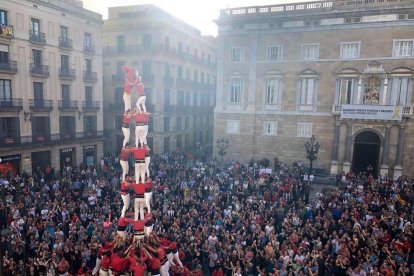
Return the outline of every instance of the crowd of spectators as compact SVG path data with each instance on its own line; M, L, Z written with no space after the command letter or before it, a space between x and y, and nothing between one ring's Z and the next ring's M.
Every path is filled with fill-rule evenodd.
M313 197L309 196L312 191L303 171L299 167L289 168L282 164L270 174L264 173L257 162L225 164L207 160L203 163L188 159L182 151L151 157L151 172L155 189L152 205L155 226L154 231L170 240L177 242L182 263L190 270L199 270L205 275L393 275L412 275L414 260L411 250L413 239L412 233L414 192L412 183L404 178L394 181L384 178L377 179L350 174L338 179L337 187L325 190ZM0 225L1 235L0 248L3 275L58 275L66 272L72 275L91 275L94 268L99 247L113 237L122 206L119 188L120 169L118 157L113 154L105 157L100 165L103 170L81 165L77 167L66 166L57 177L51 169L47 172L37 171L31 175L24 173L20 176L6 176L1 179Z

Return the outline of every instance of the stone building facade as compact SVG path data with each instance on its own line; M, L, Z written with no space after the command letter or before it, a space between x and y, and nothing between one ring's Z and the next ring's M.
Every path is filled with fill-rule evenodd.
M99 161L103 154L102 77L102 62L101 41L102 19L100 15L84 9L81 1L73 0L12 0L2 0L0 6L0 174L9 171L14 173L29 172L51 166L58 172L65 164L78 165L82 162L92 165L100 165Z
M414 147L413 101L412 96L414 65L414 0L376 0L354 1L337 0L226 9L222 10L217 23L219 27L218 44L217 99L215 114L214 138L225 137L231 141L227 158L243 161L265 158L272 160L276 157L289 165L301 159L307 164L304 144L313 134L320 145L319 155L313 166L330 174L352 171L358 172L372 170L375 175L414 175L414 162L411 155Z
M121 130L124 104L122 99L124 80L124 74L121 70L122 65L126 64L137 69L142 77L147 97L146 106L151 115L149 127L148 142L153 154L159 154L177 149L192 148L196 146L204 151L207 145L212 143L213 131L213 112L215 97L216 67L216 47L214 38L201 35L200 31L176 18L154 5L139 5L109 8L108 20L104 20L103 36L105 115L105 130L108 136L107 151L118 151L122 148L123 135ZM137 93L132 90L132 107L137 100ZM135 144L134 131L131 131L131 145Z

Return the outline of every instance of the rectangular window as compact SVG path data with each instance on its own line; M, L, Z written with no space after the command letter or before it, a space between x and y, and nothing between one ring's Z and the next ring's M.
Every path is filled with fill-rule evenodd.
M41 82L33 82L33 86L34 98L35 106L39 107L43 106L43 83Z
M312 78L303 78L301 79L300 80L300 99L299 104L302 105L314 105L315 87L316 83L316 79Z
M85 72L90 74L92 71L92 60L90 59L85 59L85 70L86 68Z
M61 88L62 90L62 102L64 103L68 103L70 100L70 94L69 90L70 86L68 85L62 84Z
M298 123L297 136L298 137L303 137L307 138L312 136L312 130L313 124L311 123Z
M302 59L305 60L315 60L319 59L319 45L317 44L306 44L302 45Z
M144 34L143 37L143 48L145 49L149 49L151 47L152 43L152 38L151 34Z
M360 52L360 42L342 42L341 45L341 59L354 59L359 58Z
M184 106L184 91L179 90L177 93L177 105L180 106Z
M164 152L169 152L170 150L170 137L165 137L164 140Z
M171 97L170 99L171 94L169 89L165 89L164 92L164 106L165 106L169 107L171 104Z
M185 95L185 106L190 106L191 95L190 92L186 92Z
M179 80L183 79L183 70L182 66L178 65L180 66L177 66L177 79L181 79Z
M97 117L95 116L84 116L84 120L83 121L84 125L84 129L85 135L90 136L96 134L97 128Z
M277 135L277 122L275 121L264 121L263 124L263 134L266 135L273 135L273 136Z
M61 70L69 70L69 56L67 55L61 55Z
M7 138L11 139L10 143L18 142L11 138L18 138L20 131L19 123L18 118L14 117L2 117L0 121L0 131L1 129L0 136L2 139Z
M11 80L0 79L0 106L3 105L11 103L12 99L11 86Z
M396 77L390 79L389 88L389 104L392 105L402 105L400 106L408 105L410 100L410 95L409 90L411 86L412 88L412 79L405 77Z
M64 40L68 39L68 28L64 26L60 26L60 34L62 39Z
M394 43L394 57L411 57L413 54L413 40L395 40Z
M233 79L235 80L231 80L230 89L229 103L236 104L240 104L241 102L242 81L239 79Z
M281 45L273 45L271 46L267 46L267 61L278 61L282 60L282 51L283 49Z
M90 48L92 45L92 37L91 33L85 33L84 36L84 45L86 48Z
M75 121L75 117L73 116L61 116L60 119L60 133L64 138L68 138L73 137L74 134L76 130Z
M0 64L8 64L9 62L9 46L5 44L0 44Z
M182 119L181 117L177 117L176 128L177 131L181 131L182 127Z
M4 25L8 25L8 22L7 11L3 10L0 10L0 24Z
M356 82L356 80L354 79L340 79L340 93L339 104L352 104L353 102L354 87Z
M187 115L185 118L185 129L188 129L189 127L189 121L190 119Z
M39 36L40 34L40 20L33 18L31 18L31 22L30 29L32 33L33 36Z
M125 48L125 38L122 34L121 36L117 36L117 52L120 53L124 52Z
M170 128L170 123L169 125L170 121L170 118L168 117L164 117L164 132L169 132Z
M242 48L235 48L231 49L231 61L234 62L242 62Z
M42 54L41 50L32 49L32 61L36 67L38 67L42 66Z
M239 134L240 132L240 120L227 120L227 134Z
M85 86L85 100L87 103L91 103L93 99L92 88L92 86Z
M279 98L281 86L281 78L275 78L277 79L266 80L265 89L265 104L270 105L279 104Z
M167 77L171 76L170 67L171 67L169 63L165 63L164 66L164 76L168 76Z

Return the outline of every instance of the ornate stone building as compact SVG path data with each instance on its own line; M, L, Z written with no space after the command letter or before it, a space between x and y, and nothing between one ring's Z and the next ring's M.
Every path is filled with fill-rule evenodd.
M149 126L148 143L154 155L174 150L178 148L189 148L199 145L211 144L213 135L213 111L215 96L216 70L216 47L214 38L201 35L200 31L176 18L154 5L138 5L132 6L109 8L109 17L104 22L103 36L104 64L105 128L108 137L107 150L112 151L118 151L122 146L123 135L121 130L123 113L123 95L124 75L120 68L125 64L137 68L145 86L147 96L146 105L151 115ZM132 101L134 106L137 99L137 93L132 91ZM135 145L133 136L135 132L131 131L131 144Z
M353 1L337 0L226 9L222 10L217 23L219 27L218 45L217 102L215 110L214 138L227 137L230 142L228 159L245 160L278 157L281 161L289 164L298 160L306 161L305 143L313 134L321 145L315 167L331 174L352 170L358 172L365 171L370 164L375 174L398 176L402 174L414 176L414 161L412 157L414 144L413 103L412 94L414 66L414 0L375 0Z
M28 172L51 165L58 172L65 164L78 165L82 162L92 165L100 165L99 161L103 154L102 76L102 64L101 41L102 19L101 15L84 9L80 0L1 0L0 5L0 174L9 171L17 174L23 170Z

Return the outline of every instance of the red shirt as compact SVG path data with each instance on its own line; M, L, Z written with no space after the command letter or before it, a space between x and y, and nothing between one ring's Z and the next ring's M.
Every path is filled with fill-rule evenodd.
M136 221L133 221L132 223L134 231L144 231L144 220L140 220Z
M129 185L127 181L122 181L121 186L121 191L124 193L128 193Z
M161 263L159 259L157 258L153 258L149 260L149 264L148 264L151 269L154 270L159 270L161 266Z
M126 161L128 160L128 156L131 151L130 149L122 148L121 152L120 157L121 160Z
M127 124L129 125L131 123L132 117L130 114L128 115L125 114L123 117L123 124Z
M143 276L147 267L146 267L145 263L141 265L142 264L137 263L137 262L134 257L131 257L130 255L129 260L131 265L130 266L131 271L133 271L133 275L138 276Z
M109 269L109 268L111 261L111 257L106 255L105 254L102 258L101 264L101 268L105 269L105 270Z
M149 147L144 147L145 151L145 157L149 157L150 155L150 151Z
M152 191L152 182L153 181L149 180L144 183L145 187L145 190L148 192Z
M140 183L136 184L134 184L134 190L136 195L144 195L145 191L145 185Z
M134 155L134 158L137 159L145 159L145 149L141 148L134 148L136 149L131 149L131 151Z
M113 253L111 255L110 268L115 270L117 271L121 271L121 272L126 270L127 260L126 258L120 258L117 254Z
M124 218L126 217L121 217L118 221L118 226L125 227L129 224L128 219Z
M160 260L164 260L167 256L166 257L166 252L164 248L162 246L158 248L157 251L158 257Z
M135 114L134 117L137 124L143 125L147 125L149 121L149 115L144 113L138 113L140 114Z

